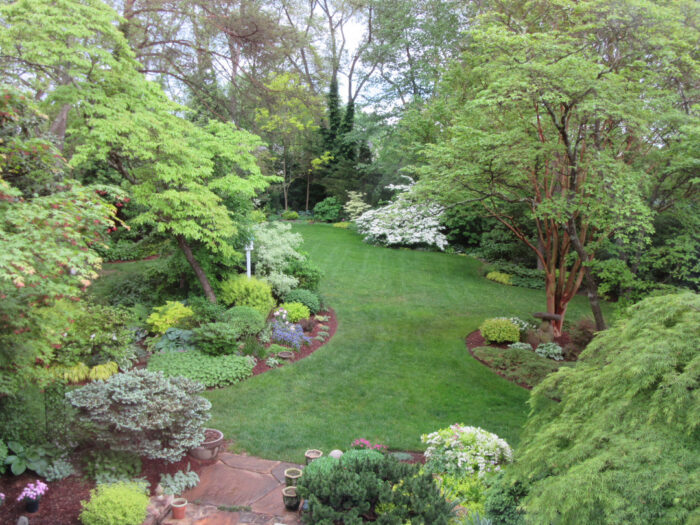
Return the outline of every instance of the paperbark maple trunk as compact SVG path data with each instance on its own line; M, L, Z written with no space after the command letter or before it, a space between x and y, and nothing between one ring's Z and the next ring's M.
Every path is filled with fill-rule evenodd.
M194 256L190 247L183 235L178 235L177 238L178 244L198 279L204 291L206 297L211 303L216 304L217 300L216 296L206 275L202 268Z
M570 220L567 227L574 248L583 265L584 278L587 294L596 325L596 331L602 331L607 328L603 316L599 298L597 285L591 273L590 267L582 263L587 262L588 257L583 246L578 237L576 226L574 222Z

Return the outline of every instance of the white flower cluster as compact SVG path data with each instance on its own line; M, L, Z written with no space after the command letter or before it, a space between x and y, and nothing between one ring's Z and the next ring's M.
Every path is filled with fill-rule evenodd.
M477 427L454 424L447 428L425 435L421 436L421 441L429 445L424 454L426 458L426 468L431 471L461 476L468 474L476 474L481 477L488 472L499 471L503 464L512 462L513 456L512 450L506 441L494 434Z
M394 201L386 206L363 213L356 221L358 232L365 235L365 242L389 246L394 245L423 245L436 246L442 251L448 244L447 238L440 231L440 217L444 210L439 206L432 204L419 204L411 202L404 193L397 196Z

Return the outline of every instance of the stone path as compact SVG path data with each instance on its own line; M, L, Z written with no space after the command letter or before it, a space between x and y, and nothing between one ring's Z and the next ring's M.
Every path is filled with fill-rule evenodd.
M298 513L287 511L284 506L281 492L284 485L284 471L288 468L301 466L293 464L222 452L216 462L204 468L200 475L200 484L183 495L189 501L186 519L179 520L173 519L170 514L162 521L162 525L236 525L240 524L273 525L277 524L297 525L301 523Z

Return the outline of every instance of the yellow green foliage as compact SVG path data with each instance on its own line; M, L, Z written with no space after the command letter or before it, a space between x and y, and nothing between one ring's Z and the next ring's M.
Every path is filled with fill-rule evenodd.
M147 322L151 329L154 333L163 334L169 329L178 326L182 326L183 322L193 317L194 313L192 309L177 301L167 301L165 305L155 308L152 314L147 318Z
M105 380L115 374L119 372L118 366L116 362L111 361L104 364L97 365L91 368L88 375L88 378L93 381L98 380Z
M494 271L487 273L486 277L487 279L506 285L512 285L512 277L510 274Z
M287 320L293 323L296 323L301 320L309 318L311 314L310 310L307 306L299 302L291 302L282 304L279 306L287 311Z
M338 228L345 229L349 228L350 224L350 222L346 222L345 221L341 222L337 222L333 224L333 227Z
M149 502L149 498L145 491L143 486L137 483L127 483L121 482L112 484L103 484L92 490L90 500L81 502L83 509L80 515L80 520L83 525L133 525L142 523L146 516L146 512Z
M90 371L89 367L81 362L71 367L65 368L63 372L63 378L69 383L79 383L84 381L88 378Z
M519 341L520 337L520 331L518 326L507 318L494 318L485 320L479 328L484 339L489 343L510 343Z
M246 306L256 309L266 318L270 311L276 304L272 294L271 286L265 282L257 279L253 277L249 278L245 275L236 275L221 282L218 297L225 305Z

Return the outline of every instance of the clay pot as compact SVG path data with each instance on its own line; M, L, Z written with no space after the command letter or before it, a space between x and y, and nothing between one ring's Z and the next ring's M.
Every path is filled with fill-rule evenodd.
M284 471L286 486L296 486L299 479L302 475L302 470L297 468L289 468Z
M315 449L310 449L305 452L306 465L310 464L313 460L317 459L323 455L323 452L319 450Z
M190 450L189 454L193 457L200 460L211 460L216 459L223 445L223 434L221 431L214 429L205 429L206 437L204 442L199 446Z
M291 511L295 511L299 508L300 502L300 497L297 493L297 488L294 486L285 487L282 491L283 499L286 508Z
M173 519L183 519L185 518L188 501L184 498L176 498L171 502L172 508L172 515Z

